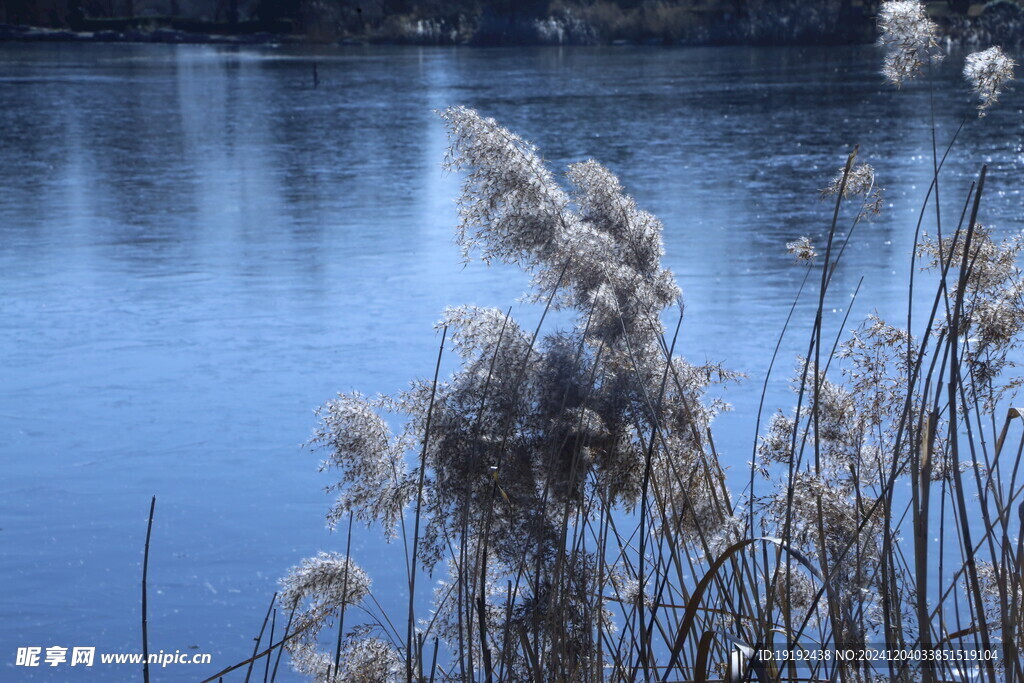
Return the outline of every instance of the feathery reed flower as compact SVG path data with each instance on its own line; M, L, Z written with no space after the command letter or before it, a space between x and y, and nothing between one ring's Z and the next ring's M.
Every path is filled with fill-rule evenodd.
M281 602L288 608L298 607L303 601L308 599L312 606L310 611L320 612L333 610L343 605L356 604L369 594L370 580L364 571L348 558L336 553L321 552L316 557L304 559L299 566L292 568L286 577L281 580Z
M840 168L827 187L821 190L822 197L834 196L839 194L841 187L844 200L859 196L863 198L862 215L878 215L881 210L883 189L876 185L875 171L872 166L866 163L861 163L852 167L847 175L844 167Z
M405 680L404 662L395 647L382 639L373 637L351 639L345 643L340 653L338 671L328 680L349 683L398 683Z
M403 509L414 492L414 481L407 471L404 455L409 446L408 440L394 436L383 418L375 412L382 403L369 401L357 393L347 395L343 394L317 411L321 423L312 440L313 445L326 448L329 452L328 458L321 464L321 470L338 469L342 474L339 483L327 489L340 495L327 517L332 529L339 520L349 513L368 523L378 521L383 525L389 536L393 536Z
M757 450L757 455L763 466L772 463L789 463L792 457L792 446L793 432L796 427L796 421L779 411L772 414L764 435L759 438Z
M803 236L795 241L786 243L787 252L794 255L797 261L810 261L818 255L809 237Z
M937 44L938 26L927 17L925 5L917 0L889 0L882 3L878 17L878 24L880 35L878 44L886 50L883 68L883 73L890 82L899 87L906 81L918 75L926 63L941 59Z
M1011 58L998 46L994 46L985 50L969 54L966 58L963 72L965 77L971 84L974 92L978 95L980 101L978 107L980 117L985 115L985 110L996 102L1005 85L1014 79L1014 69L1017 63Z
M371 583L366 573L349 558L336 553L321 552L315 557L306 559L298 566L292 568L280 582L282 588L280 599L282 606L294 612L293 632L301 634L286 645L290 653L293 668L300 673L310 676L325 677L317 680L336 680L324 673L333 666L333 658L317 648L317 636L324 627L346 607L360 603L369 593Z
M794 620L813 619L818 623L823 622L827 616L823 603L815 600L818 587L813 578L804 571L787 562L782 562L777 569L778 576L775 578L773 599L783 612L791 614ZM767 594L761 594L758 599L763 607L767 602Z
M980 400L985 411L993 410L1000 397L1024 384L1024 379L1016 377L996 385L996 381L1006 369L1016 365L1009 352L1020 347L1024 325L1024 284L1016 260L1024 248L1024 236L1018 235L996 241L987 227L976 223L967 259L967 272L964 279L963 310L956 336L965 342L963 356L972 379L969 388L973 398ZM962 234L941 241L926 237L919 247L919 255L930 259L929 267L938 269L947 264L956 272L964 262L965 239ZM946 320L938 331L948 333L951 320ZM951 285L950 297L958 294L958 285Z

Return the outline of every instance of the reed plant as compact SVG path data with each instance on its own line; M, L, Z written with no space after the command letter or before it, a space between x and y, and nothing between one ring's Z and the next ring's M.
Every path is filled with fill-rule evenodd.
M293 668L317 681L974 681L1024 681L1024 535L1023 412L1007 405L1020 381L1012 372L1024 325L1024 290L1016 260L1024 241L999 239L983 225L986 168L965 192L960 213L949 217L939 203L943 164L950 147L935 140L931 184L918 213L904 319L890 322L874 316L830 330L824 316L846 248L883 204L874 169L851 153L824 191L832 216L824 245L798 238L788 246L808 275L795 296L815 299L813 324L793 376L795 408L767 415L763 392L745 487L736 492L728 484L714 441L715 387L737 379L726 367L688 362L675 351L683 317L680 289L662 260L662 224L626 194L617 178L594 160L571 165L561 184L532 144L469 108L455 107L441 113L452 141L446 165L463 176L457 241L466 256L515 264L528 272L540 322L527 329L507 311L464 306L447 310L437 327L440 345L435 373L395 396L340 395L322 408L315 442L337 499L327 516L332 525L378 524L407 568L408 610L387 616L376 605L370 579L347 551L308 558L285 578L272 614L288 615L283 637L258 642L248 666L288 650ZM886 77L898 86L924 72L939 58L935 29L918 2L885 2L880 17ZM1013 60L995 48L969 56L964 70L984 112L1012 76ZM443 358L454 352L457 368L442 377ZM775 372L786 321L765 377ZM419 606L432 593L429 612Z

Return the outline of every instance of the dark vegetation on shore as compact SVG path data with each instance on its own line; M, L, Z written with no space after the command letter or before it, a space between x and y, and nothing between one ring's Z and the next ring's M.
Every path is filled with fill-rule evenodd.
M450 44L497 45L550 44L569 45L632 44L657 45L867 43L874 39L878 0L303 0L8 0L0 3L0 40L85 40L147 42L270 42ZM952 42L969 44L996 43L1019 46L1024 36L1024 9L1018 0L941 0L928 3L929 10Z

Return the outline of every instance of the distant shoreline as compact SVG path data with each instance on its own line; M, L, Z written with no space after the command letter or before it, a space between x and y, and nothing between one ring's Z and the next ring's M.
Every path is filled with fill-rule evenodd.
M247 45L283 44L308 45L532 46L700 46L729 45L794 46L871 44L875 38L874 19L861 12L841 18L796 11L782 2L775 11L740 19L722 12L696 15L692 12L665 13L656 17L622 14L611 17L567 10L540 18L523 14L433 17L394 14L375 22L346 23L336 18L299 26L289 20L220 22L162 17L80 19L69 27L48 27L0 23L0 42L71 42ZM1005 0L974 16L949 14L937 18L949 45L967 46L999 44L1010 49L1024 44L1024 8Z
M341 38L334 40L312 40L301 34L261 32L228 34L188 32L163 28L150 30L132 29L127 30L77 31L41 27L0 25L0 42L49 43L135 43L201 45L205 44L224 45L255 45L278 44L336 46L381 45L409 45L455 47L474 47L613 46L649 46L672 47L749 44L742 41L719 40L699 41L682 40L668 41L654 36L638 39L624 39L583 41L511 40L473 41L416 40L405 37L362 36ZM761 41L755 43L793 46L831 44L870 44L870 40L773 41L769 43Z
M380 31L346 35L329 39L311 37L301 33L248 30L217 32L188 31L164 26L89 30L0 24L0 42L130 43L247 45L276 44L353 46L358 45L402 45L483 47L506 46L676 46L742 45L747 44L774 45L868 44L874 39L866 30L857 35L826 35L789 39L761 39L743 40L720 27L707 29L691 35L674 39L652 35L624 38L602 39L593 29L576 27L568 29L558 25L555 19L550 18L521 25L511 25L505 34L491 27L485 28L480 35L467 36L452 29L450 34L442 22L432 23L420 21L387 34Z

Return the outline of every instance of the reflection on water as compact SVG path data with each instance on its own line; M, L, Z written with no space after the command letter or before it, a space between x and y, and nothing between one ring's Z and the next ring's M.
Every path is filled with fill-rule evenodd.
M474 106L537 143L556 168L589 156L605 162L666 226L667 262L680 277L687 301L684 353L749 373L750 381L727 394L737 410L719 421L718 448L739 473L748 459L757 397L772 348L802 274L783 246L803 233L821 239L831 214L816 197L855 142L877 170L891 206L850 245L834 286L833 333L861 276L865 282L853 317L898 311L918 205L930 179L928 91L892 92L881 84L873 49L530 50L223 48L190 46L4 45L0 47L0 306L2 494L0 639L5 647L94 644L112 651L136 648L140 564L149 496L158 495L152 562L151 643L168 651L197 645L221 666L243 657L282 571L318 549L339 549L343 539L323 531L324 498L314 456L300 447L315 425L311 410L337 391L392 392L430 371L436 344L431 327L446 304L508 305L526 288L526 277L507 268L474 263L463 269L451 240L457 180L440 172L446 137L432 110L456 103ZM971 117L948 164L942 195L952 216L981 162L991 163L984 221L1004 230L1019 229L1021 113L1016 95L979 122L949 59L936 109L939 144L944 144L964 116ZM354 544L386 602L400 548L380 548L371 533ZM791 404L783 383L810 316L805 305L770 392L775 405ZM312 63L319 62L320 87L312 88Z

